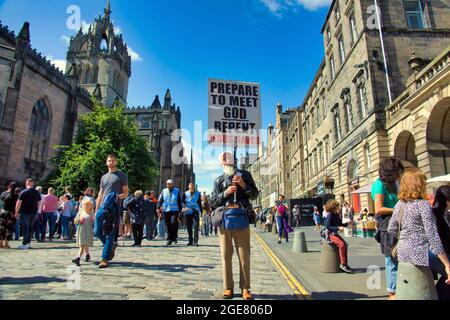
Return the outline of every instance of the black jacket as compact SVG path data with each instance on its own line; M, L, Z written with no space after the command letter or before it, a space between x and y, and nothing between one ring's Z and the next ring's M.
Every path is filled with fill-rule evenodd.
M445 251L447 255L450 255L450 227L448 223L445 218L445 216L446 212L437 208L433 208L433 212L436 217L437 223L438 232Z
M237 170L242 174L242 178L246 185L245 191L238 187L237 198L237 202L241 204L243 208L249 209L252 207L250 201L251 200L255 200L259 196L259 192L256 186L251 174L247 171L243 170ZM226 205L228 198L225 198L224 192L231 186L233 177L225 177L225 174L217 178L214 183L214 189L211 196L211 209L214 210L219 207Z

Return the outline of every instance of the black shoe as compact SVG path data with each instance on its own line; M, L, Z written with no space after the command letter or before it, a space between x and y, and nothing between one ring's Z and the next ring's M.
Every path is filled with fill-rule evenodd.
M114 259L116 250L118 246L117 244L113 244L112 251L108 260L108 261L112 261Z
M355 272L354 270L347 265L340 265L340 269L344 272L348 274L354 274Z
M195 243L194 246L199 247L199 244L197 243Z
M190 242L186 245L188 246L192 246L195 245L191 242Z
M174 243L175 245L178 244L177 240L175 240Z
M280 240L279 239L278 244L281 244L283 242Z
M167 244L165 245L170 246L172 245L172 241L167 241Z
M85 259L85 263L86 261L87 263L91 261L91 256L90 255L86 255Z
M80 262L80 258L79 257L71 261L73 262L73 263L79 267L81 266Z

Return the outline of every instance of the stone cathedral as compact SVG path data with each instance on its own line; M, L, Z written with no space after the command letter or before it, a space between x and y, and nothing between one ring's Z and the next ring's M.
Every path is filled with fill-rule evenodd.
M92 110L92 96L107 106L114 107L118 102L127 106L128 85L131 74L131 57L127 46L121 34L116 34L111 19L111 4L108 0L103 15L99 15L91 25L86 33L81 30L71 38L67 54L67 65L64 74L43 56L31 47L30 25L27 21L18 35L11 31L0 23L0 183L2 187L13 180L22 184L28 176L40 181L53 169L49 161L55 154L52 145L68 145L72 141L80 116ZM177 187L186 191L188 183L195 182L192 158L189 165L183 149L178 154L185 160L179 165L173 164L171 157L173 149L181 142L181 138L172 142L172 133L181 127L181 109L173 104L171 94L168 89L162 106L158 96L150 107L127 107L125 114L134 116L139 127L139 133L148 140L150 148L161 174L154 187L157 192L161 191L167 179L173 179Z

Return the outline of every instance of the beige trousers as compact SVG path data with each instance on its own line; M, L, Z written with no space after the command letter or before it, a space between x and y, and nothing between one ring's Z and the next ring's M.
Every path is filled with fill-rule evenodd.
M233 249L233 241L238 254L240 270L240 289L250 289L250 256L251 252L250 245L250 228L245 230L233 231L224 230L223 228L219 228L219 235L221 251L223 272L224 286L224 290L234 290L233 271L232 265Z

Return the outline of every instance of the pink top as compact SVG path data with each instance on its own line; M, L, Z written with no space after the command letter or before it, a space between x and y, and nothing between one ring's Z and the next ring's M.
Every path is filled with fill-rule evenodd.
M49 195L44 196L42 211L42 212L49 213L53 213L57 211L57 207L59 200L56 196L52 195L49 194Z

